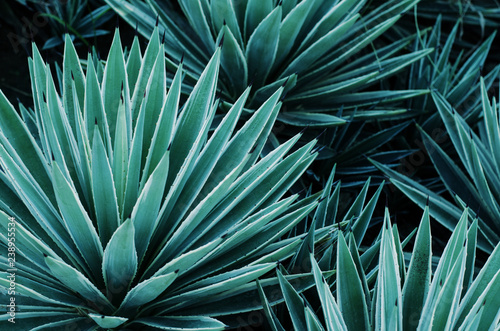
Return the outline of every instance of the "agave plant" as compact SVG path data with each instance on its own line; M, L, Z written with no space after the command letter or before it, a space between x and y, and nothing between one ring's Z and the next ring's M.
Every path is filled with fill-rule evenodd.
M193 77L198 77L219 42L224 38L224 45L221 56L221 90L222 100L232 104L251 82L254 88L247 101L246 107L253 109L265 100L281 85L285 84L286 95L285 102L286 107L278 117L281 122L297 126L329 126L342 124L347 120L385 117L400 114L406 109L387 107L388 102L426 93L428 90L393 90L369 91L370 87L428 54L431 50L425 49L409 54L402 54L402 50L411 42L412 36L373 50L375 40L395 23L405 11L412 7L417 1L389 1L364 15L366 1L344 0L340 1L324 0L285 1L265 0L232 1L224 0L198 1L179 1L174 4L169 1L107 0L108 4L131 25L136 26L143 35L149 35L155 26L158 17L163 27L168 46L167 55L174 62L183 57L186 70Z
M237 130L237 123L251 89L246 89L217 126L211 129L217 107L216 90L221 52L218 48L184 104L179 106L183 74L182 62L167 92L164 46L156 29L143 55L137 37L125 58L117 30L106 63L95 63L90 55L84 73L70 37L66 37L60 95L56 89L49 65L44 62L36 46L29 61L34 99L34 113L22 108L20 116L0 92L0 176L1 274L0 287L8 293L10 284L6 270L15 274L15 328L20 330L52 328L109 329L165 329L216 330L245 323L233 317L242 312L260 309L261 305L250 300L245 310L238 306L239 296L248 292L258 298L255 279L262 276L267 286L278 286L272 275L276 262L294 256L306 236L302 231L292 235L290 231L316 207L320 193L299 201L298 195L284 195L316 157L315 140L289 153L301 135L294 137L263 157L260 152L278 114L283 87L279 89ZM313 231L318 241L331 236L334 225ZM13 249L16 253L15 260L6 257ZM5 313L0 318L5 321L13 317ZM10 238L15 231L15 250ZM102 81L96 73L103 69Z
M452 1L446 1L440 0L436 1L424 0L419 4L419 16L425 18L433 18L442 13L444 19L449 22L456 22L459 18L468 28L473 27L478 27L483 34L486 28L497 28L500 22L500 7L497 3L483 0L481 1L468 2L456 0Z
M52 31L52 36L46 40L43 49L48 49L63 45L65 32L69 33L72 39L83 43L88 46L90 45L87 39L107 34L110 32L99 28L112 18L113 14L110 7L102 2L94 5L94 9L90 8L88 0L67 1L53 0L49 1L31 0L16 0L28 8L32 6L38 12L47 20Z
M494 98L490 104L484 80L481 78L482 121L478 123L479 133L477 135L465 120L449 103L440 93L433 93L433 98L455 151L453 155L457 155L461 162L462 166L457 165L450 155L451 151L447 152L422 129L420 129L425 147L440 177L446 188L455 199L456 204L454 205L441 196L415 181L379 163L373 162L389 177L391 182L421 207L425 206L426 200L430 198L431 211L436 219L450 230L454 228L453 217L460 215L460 210L466 205L479 216L479 232L478 247L487 252L491 252L500 240L499 233L500 229L499 216L499 196L498 187L500 182L498 154L500 131L498 116L498 106Z
M499 244L477 274L474 270L477 228L477 220L468 225L468 210L464 211L435 268L432 255L429 210L426 206L416 237L412 254L404 253L397 229L391 222L386 208L383 227L378 241L360 256L356 242L350 234L346 239L340 232L337 249L336 277L325 278L312 253L310 257L322 314L317 314L315 308L305 298L303 294L299 294L279 270L278 275L294 330L497 330L500 326L500 300L498 294L500 290L500 246ZM271 330L285 330L268 301L266 291L261 287L260 291ZM380 252L375 268L368 268L376 250Z
M412 74L409 79L409 88L423 88L429 86L447 99L449 103L463 115L470 122L474 122L481 115L481 96L480 75L486 63L496 33L492 33L486 40L475 47L474 51L464 54L463 49L457 46L457 35L459 30L460 22L456 23L451 31L446 35L442 26L442 16L438 16L431 34L423 34L416 47L424 49L432 48L435 50L433 54L414 63L411 69ZM423 120L419 121L428 132L442 124L431 96L427 95L422 97L409 100L411 108L434 113ZM500 66L496 65L484 78L487 88L491 87L500 70Z

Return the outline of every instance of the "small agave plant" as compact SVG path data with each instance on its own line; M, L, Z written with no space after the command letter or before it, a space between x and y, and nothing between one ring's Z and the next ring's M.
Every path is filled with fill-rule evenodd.
M260 277L267 287L279 285L273 273L278 261L291 257L306 236L303 232L283 237L317 206L319 194L300 201L297 195L284 195L315 158L314 141L290 151L301 135L295 136L261 158L260 153L278 113L283 88L279 88L238 130L237 123L250 90L246 89L220 122L212 127L217 106L216 89L221 49L217 49L183 106L179 107L183 74L182 62L167 92L164 46L155 30L143 55L136 39L125 57L117 30L106 63L96 62L89 56L84 72L70 38L66 38L60 96L57 91L49 65L45 64L35 45L30 63L35 112L22 108L20 116L0 92L0 224L3 229L0 236L0 284L5 298L10 292L9 272L15 273L15 324L9 324L10 314L0 316L3 324L18 330L55 328L88 330L119 329L218 330L247 323L233 317L242 312L237 303L247 303L246 311L261 309L255 280ZM13 241L8 233L15 233L15 259L6 255Z
M371 87L430 53L430 48L403 55L402 50L412 43L414 36L387 43L376 49L374 43L381 35L392 27L402 14L415 5L416 0L390 1L371 9L368 1L348 0L291 0L287 1L267 0L181 0L175 1L105 0L111 7L132 26L136 26L141 34L148 36L159 21L168 44L167 55L173 63L183 57L188 76L198 77L220 41L224 38L224 46L222 50L220 84L222 100L232 104L249 84L253 83L254 91L250 93L245 108L254 109L264 101L280 86L285 84L286 96L285 100L286 110L279 113L278 120L294 126L331 126L340 125L353 118L361 120L396 116L405 113L405 109L389 107L389 102L427 93L427 89L419 90L397 90L369 91Z
M474 132L474 127L468 123L446 98L438 92L433 92L432 97L440 117L446 129L451 147L447 149L439 144L422 128L418 127L426 150L444 186L454 198L455 204L450 202L444 197L405 175L399 173L380 163L371 161L388 176L393 184L414 202L423 208L428 200L431 207L431 213L439 223L451 230L456 226L455 220L459 218L462 208L468 205L472 213L477 213L479 226L478 247L487 253L491 253L500 240L500 206L500 152L500 134L499 107L495 98L489 100L486 79L480 78L480 84L479 95L482 118L477 123L478 133ZM459 162L454 161L451 157L452 153L458 155Z
M293 326L295 330L480 330L500 330L500 244L496 247L484 265L478 270L474 269L478 223L476 219L470 223L467 208L463 213L436 266L432 256L429 208L426 207L416 237L412 254L402 252L407 240L401 242L396 226L391 226L389 214L386 209L383 228L376 243L360 254L354 235L338 233L336 276L325 277L314 257L310 255L316 290L322 312L317 314L318 310L293 288L282 272L278 271L279 281ZM286 330L268 301L269 292L259 288L267 317L272 330ZM374 268L370 266L376 258L378 250L378 261Z

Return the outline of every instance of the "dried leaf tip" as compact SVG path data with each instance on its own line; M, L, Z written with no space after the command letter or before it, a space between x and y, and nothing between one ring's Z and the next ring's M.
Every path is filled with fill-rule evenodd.
M155 25L157 28L159 24L159 15L157 15Z
M431 196L427 195L426 203L426 207L429 207L429 203L430 197Z
M70 72L71 76L71 78L74 82L74 79L75 81L73 71Z
M170 142L167 148L167 151L170 151L171 147L171 143Z
M290 77L289 75L281 86L282 87L284 88L287 84L290 78Z
M223 33L220 41L218 47L222 47L224 42L225 34Z
M164 30L163 33L161 41L161 44L164 44L165 42L165 38L166 30Z
M42 92L42 96L44 104L45 103L47 103L46 98L45 92Z
M184 57L185 53L183 50L179 64L182 64L184 60Z
M315 139L319 141L319 138L327 131L326 127Z
M43 254L43 255L45 258L49 256L48 255L44 253Z
M97 117L95 117L95 125L98 125Z
M119 17L121 16L117 15L116 17L116 21L115 26L117 30L119 27Z

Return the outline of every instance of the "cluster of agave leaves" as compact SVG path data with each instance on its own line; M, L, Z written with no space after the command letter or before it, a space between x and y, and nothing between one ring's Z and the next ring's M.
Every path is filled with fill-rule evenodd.
M333 165L337 163L337 171L356 185L376 169L364 156L385 164L392 164L412 153L413 146L404 142L388 151L381 148L409 125L408 118L418 119L429 132L441 124L430 96L430 89L439 90L456 108L464 106L473 120L480 115L479 97L472 106L471 101L480 89L478 78L493 40L493 34L472 52L458 55L451 49L463 24L481 25L476 16L486 18L487 26L495 23L487 18L497 15L491 4L485 3L463 6L442 1L434 1L276 0L188 0L167 1L119 0L106 0L113 10L147 38L157 24L166 38L168 66L173 69L182 57L186 74L183 90L189 92L223 38L225 46L222 50L220 84L222 109L228 109L251 82L253 88L245 104L244 118L269 97L279 87L284 84L284 105L278 115L278 120L287 130L272 130L269 144L274 148L304 127L308 128L300 143L306 143L327 128L318 143L321 147L314 175L324 182ZM466 13L442 45L441 21L451 21L455 7ZM418 27L418 20L428 16L429 12L438 19L431 33ZM409 74L407 85L388 81L403 71ZM490 87L500 68L496 67L484 78ZM436 8L442 9L443 16L436 14Z
M315 141L293 149L299 134L264 156L259 156L279 111L283 87L266 100L240 128L237 124L250 90L246 89L215 128L211 129L218 103L215 92L222 49L218 48L184 104L180 107L183 66L182 62L167 92L164 46L156 29L143 55L136 38L128 54L124 55L117 31L105 65L88 56L85 73L69 36L66 41L59 96L50 69L34 46L30 64L35 108L33 113L22 108L20 116L0 92L1 227L1 269L16 268L16 329L78 328L83 330L118 329L218 330L250 324L250 314L263 309L273 329L283 329L274 308L284 301L296 329L315 329L397 329L417 319L422 329L432 326L459 326L480 330L498 327L498 318L498 248L474 280L473 268L477 220L467 229L469 216L464 212L432 278L429 217L426 209L411 259L402 250L409 238L402 243L386 212L382 235L360 255L356 243L362 242L383 185L367 201L369 181L345 213L339 211L340 183L334 184L332 172L323 191L303 198L285 193L316 157ZM9 217L15 217L16 263L7 258ZM325 314L323 320L301 296L315 287ZM10 284L5 271L0 278L4 299ZM4 324L11 316L5 313L0 318ZM408 271L404 259L410 259Z
M310 256L316 291L319 298L322 313L315 310L302 294L298 293L279 270L278 275L294 330L498 330L500 326L500 245L496 248L478 274L474 270L477 229L477 220L469 222L468 209L464 211L436 267L433 267L429 210L426 206L415 240L413 251L410 257L402 251L407 241L401 242L396 226L391 226L389 213L386 208L383 227L376 243L360 255L356 241L351 233L339 234L337 245L336 275L326 279L313 255ZM270 306L264 290L260 289L265 311L272 330L285 330ZM377 252L379 256L375 267L369 267Z
M358 241L362 240L382 188L365 204L369 181L344 216L337 216L340 184L333 185L333 173L324 191L303 198L285 193L316 157L315 141L291 150L301 135L293 137L263 157L261 151L278 114L283 87L277 90L241 127L237 126L249 89L238 99L215 129L211 129L217 107L216 90L221 50L217 50L185 103L180 107L183 70L181 64L167 92L164 46L156 29L143 55L136 37L128 55L124 55L117 30L105 65L88 56L85 73L70 38L66 39L60 83L62 92L59 96L49 65L45 64L35 44L29 61L34 99L34 113L22 108L20 116L0 92L0 173L1 265L3 270L15 269L16 329L78 328L83 329L127 329L212 330L249 323L244 315L262 308L255 279L268 291L279 288L279 280L274 272L280 261L289 261L286 266L295 273L284 278L301 281L299 292L314 284L312 273L300 271L310 247L318 246L316 252L325 269L330 270L331 245L336 239L339 225L352 227ZM12 216L15 220L16 261L7 259L9 223ZM10 285L7 272L1 272L0 283L5 299ZM5 324L12 315L3 314L0 318ZM313 225L307 218L313 212Z
M159 19L168 45L167 56L174 62L183 57L187 74L193 78L198 77L222 38L225 45L222 51L220 84L222 100L232 104L251 82L254 87L245 106L251 110L262 103L280 86L285 84L286 97L284 101L286 110L279 114L278 121L296 126L334 126L343 124L348 120L361 120L383 118L404 114L408 110L392 105L394 101L428 93L428 89L384 90L370 91L370 88L429 54L432 49L424 49L404 54L403 49L411 43L415 36L406 37L372 51L374 41L395 24L406 11L415 5L415 0L389 1L373 9L368 8L368 1L346 0L307 0L299 1L253 0L245 1L217 0L175 1L184 15L179 15L178 9L169 1L106 0L113 10L146 37L150 35Z
M498 104L495 100L489 101L486 87L483 79L481 79L481 100L483 119L478 123L479 129L479 134L475 133L472 128L465 120L440 93L436 92L432 95L440 116L463 167L458 166L439 144L435 142L426 131L419 127L426 150L446 188L456 200L456 205L452 204L437 193L432 191L410 178L398 173L379 163L373 162L390 177L390 181L422 208L426 203L426 199L430 198L431 214L448 229L452 230L457 225L454 221L464 207L468 206L478 214L480 233L478 243L479 248L486 252L491 252L500 240L499 234L500 226L498 219L500 214L498 184L500 180L500 164L498 158L498 151L500 147L500 130Z
M82 42L89 46L87 39L95 38L97 36L101 36L109 33L109 31L99 28L113 17L113 13L107 5L94 6L97 8L89 12L89 0L62 1L54 0L45 1L35 0L15 0L29 8L31 7L47 20L52 31L53 37L49 38L44 44L43 49L48 49L60 46L64 44L64 36L66 32L70 33L71 38L77 42Z

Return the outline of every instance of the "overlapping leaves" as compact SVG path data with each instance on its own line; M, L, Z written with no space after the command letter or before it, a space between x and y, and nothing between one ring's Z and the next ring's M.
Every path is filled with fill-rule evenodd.
M238 130L236 125L250 90L246 89L213 131L211 126L219 102L215 97L221 52L218 48L184 104L179 106L183 74L182 62L167 91L164 45L155 29L143 56L136 37L128 56L124 55L117 30L105 65L89 56L86 71L82 69L71 40L67 37L64 56L61 95L57 92L50 69L34 45L30 65L35 108L33 113L23 110L20 116L0 92L0 142L0 224L7 234L8 217L16 218L16 284L19 327L66 327L93 328L222 329L225 325L219 317L240 313L242 308L232 303L240 292L256 291L255 279L266 275L276 267L276 261L292 256L306 234L300 233L282 239L316 207L318 194L302 201L295 195L284 197L289 188L315 158L314 141L292 150L300 135L295 136L260 158L261 151L278 113L283 88L278 89ZM214 298L218 300L210 305L211 312L203 315L196 307ZM330 235L331 225L318 230L318 240ZM3 254L0 261L3 270L9 269L9 262ZM10 287L3 271L0 283L3 288ZM7 236L1 235L1 247L7 252ZM269 278L268 286L276 285L276 278ZM254 303L246 312L260 308Z
M441 196L413 180L381 164L375 164L390 177L390 181L421 207L425 205L428 198L433 215L438 221L451 230L455 225L453 219L459 215L461 208L467 205L478 214L479 222L479 234L478 245L482 250L490 252L500 240L498 233L500 226L498 221L499 213L499 198L498 187L500 170L498 158L499 139L500 135L497 104L495 99L490 103L484 81L481 79L481 96L483 119L479 124L479 135L475 132L440 93L433 93L433 98L457 156L461 162L461 167L456 163L449 154L423 130L421 130L422 138L428 153L442 181L457 202L455 206Z
M426 208L416 236L413 250L407 266L402 248L407 241L401 242L396 226L391 226L388 211L386 210L383 228L376 244L372 246L360 256L356 242L350 234L347 241L340 233L337 248L336 277L325 278L313 255L310 256L315 281L315 285L322 312L317 314L303 295L298 293L285 278L279 279L294 329L300 330L446 330L450 329L467 330L493 330L499 327L500 319L499 278L500 248L499 244L477 274L473 271L475 259L477 220L468 225L469 218L467 209L462 215L435 269L433 269L429 209ZM271 329L276 330L284 329L274 313L263 290L261 293ZM379 251L378 264L371 270L369 255L373 256L374 248Z
M345 0L341 1L321 0L286 1L264 0L236 1L222 0L200 1L177 1L183 15L179 15L177 7L168 1L108 0L108 4L132 26L137 26L139 31L147 37L153 29L158 16L165 31L165 38L170 46L167 50L168 57L176 62L184 56L186 69L191 76L198 77L203 67L218 44L224 42L221 57L221 86L223 100L232 104L250 82L254 88L245 106L253 109L265 100L283 83L287 92L285 101L286 109L279 114L278 119L284 123L296 126L329 126L343 124L353 116L359 119L389 117L407 110L386 105L394 101L427 93L426 89L420 90L391 90L369 91L370 87L429 54L431 50L425 49L404 55L403 49L411 43L411 37L372 50L374 41L394 24L406 10L410 9L417 1L390 1L373 10L366 11L365 1Z

